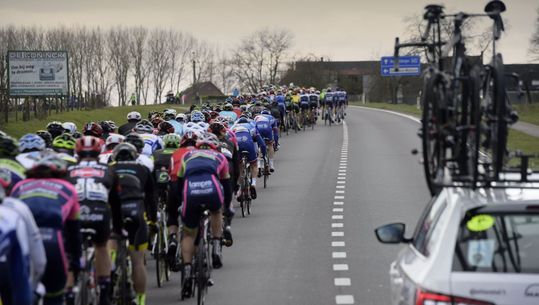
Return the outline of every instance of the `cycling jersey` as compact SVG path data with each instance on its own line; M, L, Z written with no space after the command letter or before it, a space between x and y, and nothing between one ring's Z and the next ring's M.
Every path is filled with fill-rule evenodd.
M132 132L138 122L127 122L119 127L118 129L118 133L124 136L126 136Z
M143 154L139 154L136 161L147 168L150 172L153 172L154 168L154 163L153 156L148 156Z
M111 160L112 154L112 150L107 150L103 152L98 156L98 159L99 163L107 165L108 164L113 160Z
M309 100L311 108L318 107L319 101L319 95L315 94L309 94Z
M0 292L1 298L5 304L12 304L16 305L20 304L27 305L32 305L33 292L32 285L30 281L29 246L28 234L23 220L16 211L0 205L0 275Z
M337 100L340 105L346 103L347 99L347 93L344 91L339 91L335 94L337 95Z
M230 190L225 188L230 188L229 181L230 177L229 175L228 162L225 156L219 152L211 150L197 150L188 151L182 159L182 165L178 174L179 179L177 183L182 185L176 189L181 191L183 196L182 215L182 219L185 227L191 229L197 228L203 211L208 208L211 211L218 211L225 203L225 191L230 198ZM230 199L226 198L227 202Z
M20 153L20 154L16 156L16 161L20 163L25 169L30 169L34 166L36 162L43 158L43 156L48 153L47 152L41 151L31 151L33 152Z
M240 151L244 151L248 152L248 156L249 162L253 162L257 160L257 151L255 141L262 151L263 155L266 156L267 148L265 142L258 131L256 127L256 123L254 122L254 126L250 123L236 124L233 129L236 135L236 138L238 142L238 146ZM242 127L244 128L237 128Z
M175 131L173 132L181 136L183 136L183 124L182 124L174 119L172 120L168 120L167 122L171 124L174 128Z
M74 186L64 180L52 178L42 179L32 179L23 180L14 186L11 195L23 201L30 209L41 232L46 253L47 265L42 280L47 292L44 298L52 303L62 299L67 278L68 260L67 251L69 255L69 268L76 271L80 269L81 243L79 213L80 208L77 193Z
M157 170L163 168L165 168L168 172L170 169L172 154L178 149L174 148L164 148L166 149L161 149L154 152L153 154L154 164L154 168Z
M326 106L331 107L335 106L334 105L334 99L333 97L334 93L332 92L327 92L325 96L325 100L324 101Z
M259 132L262 137L266 142L271 141L273 141L273 129L275 122L274 118L271 116L261 115L259 115L255 117L256 126Z
M14 185L20 181L26 178L25 173L25 168L19 163L15 160L9 159L0 159L0 177L7 177L6 181L10 181L10 185Z
M145 146L144 147L142 153L143 154L147 156L152 156L152 155L155 150L161 149L165 146L161 138L156 135L152 134L142 134L140 135L144 141Z
M39 229L29 208L22 201L9 197L3 200L2 206L9 207L19 214L24 223L26 229L27 237L26 237L29 242L29 249L31 273L31 282L34 289L35 289L45 270L46 262L46 255Z
M233 121L236 121L238 117L236 113L233 111L222 111L218 114L223 117L229 118Z
M112 191L114 182L114 177L107 165L101 164L95 161L82 161L78 164L68 168L68 180L75 186L81 207L80 212L81 226L84 228L95 229L95 234L92 240L97 243L104 243L110 238L110 223L111 215L109 204L110 200L109 195L115 196Z

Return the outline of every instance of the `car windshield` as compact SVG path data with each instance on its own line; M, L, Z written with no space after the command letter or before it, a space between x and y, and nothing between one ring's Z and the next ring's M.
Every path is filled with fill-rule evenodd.
M454 255L453 266L453 271L479 272L526 273L539 274L539 214L487 213L485 214L469 214L465 217L460 226Z

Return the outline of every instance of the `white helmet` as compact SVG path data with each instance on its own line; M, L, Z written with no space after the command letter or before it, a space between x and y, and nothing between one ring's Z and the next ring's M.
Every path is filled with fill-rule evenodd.
M181 120L186 121L187 117L184 113L180 113L176 115L176 120L180 119Z
M198 133L204 131L197 123L193 122L189 122L184 126L185 132L190 131L192 131Z
M165 115L170 114L174 115L175 117L177 113L178 112L174 109L171 108L164 110L163 114Z
M124 136L119 134L111 133L107 138L105 143L107 147L111 144L118 144L123 142L125 138Z
M137 120L137 121L141 120L141 114L138 112L134 111L127 114L127 120Z
M69 133L73 135L76 131L77 133L77 127L75 123L71 122L64 122L63 124L62 122L62 127Z

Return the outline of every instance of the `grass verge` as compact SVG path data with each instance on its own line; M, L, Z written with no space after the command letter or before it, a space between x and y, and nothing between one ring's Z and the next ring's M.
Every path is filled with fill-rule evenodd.
M539 138L531 136L525 133L513 129L509 129L508 144L509 151L514 151L519 150L526 154L539 153ZM415 105L380 103L370 103L364 104L360 102L352 102L351 105L361 106L382 109L390 110L413 115L419 117L421 116L421 111ZM519 105L514 108L519 112L520 120L523 121L539 125L539 105ZM539 158L530 158L530 168L539 169ZM516 166L521 163L519 159L513 159L508 163L512 166Z
M179 111L184 111L188 108L181 106L173 106L166 104L157 104L159 105L136 106L114 107L109 107L101 109L73 111L54 114L42 120L34 119L27 121L23 121L11 122L0 127L0 129L12 136L18 138L25 134L37 131L45 128L48 122L52 121L69 122L74 122L80 130L85 123L93 121L112 120L119 126L125 123L127 113L134 111L140 112L145 119L149 111L161 111L167 108L173 108Z

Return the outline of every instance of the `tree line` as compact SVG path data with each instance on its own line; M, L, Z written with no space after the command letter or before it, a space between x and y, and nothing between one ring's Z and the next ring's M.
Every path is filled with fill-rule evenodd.
M78 26L61 26L49 28L18 26L0 26L0 54L5 57L8 50L66 50L69 55L69 76L71 96L76 97L81 100L88 95L99 97L102 106L111 105L111 99L117 99L117 105L127 105L131 94L135 94L137 104L160 103L167 91L177 92L187 84L211 81L225 93L230 92L233 87L253 92L263 84L276 82L280 76L281 69L293 42L293 36L288 30L270 29L260 29L243 38L227 50L209 42L197 38L191 34L174 29L120 26L109 28ZM7 89L7 63L5 59L0 61L0 92L3 101L8 104Z

